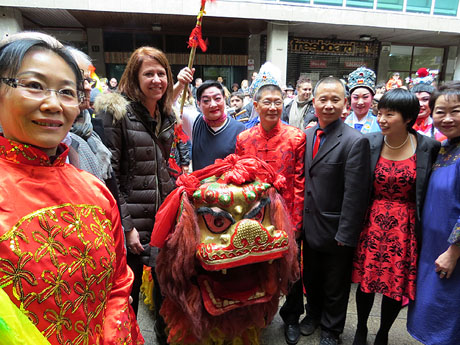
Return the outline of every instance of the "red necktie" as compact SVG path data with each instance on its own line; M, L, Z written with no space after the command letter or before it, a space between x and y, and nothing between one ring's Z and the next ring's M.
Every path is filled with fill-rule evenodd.
M316 158L315 157L319 149L320 145L321 137L324 133L324 131L320 129L318 129L316 133L316 136L313 148L313 153L312 158Z

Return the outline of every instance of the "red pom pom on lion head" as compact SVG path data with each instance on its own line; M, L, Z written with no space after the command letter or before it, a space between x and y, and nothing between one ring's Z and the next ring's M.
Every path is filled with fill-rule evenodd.
M298 279L297 247L292 225L282 199L277 190L284 188L285 180L281 175L277 175L269 165L255 157L232 155L190 175L183 175L178 181L178 187L167 199L158 212L151 243L162 248L158 257L156 271L164 299L160 312L166 321L168 333L168 344L209 344L232 340L239 337L244 344L254 343L251 339L257 338L259 331L270 323L277 311L280 294L287 294L289 285Z

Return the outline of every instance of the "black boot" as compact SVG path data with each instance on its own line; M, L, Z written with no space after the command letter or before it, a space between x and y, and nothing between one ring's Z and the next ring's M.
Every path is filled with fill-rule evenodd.
M374 342L374 345L388 345L388 333L384 332L378 331Z
M366 345L367 343L367 337L368 331L367 327L358 327L356 331L353 343L353 345Z

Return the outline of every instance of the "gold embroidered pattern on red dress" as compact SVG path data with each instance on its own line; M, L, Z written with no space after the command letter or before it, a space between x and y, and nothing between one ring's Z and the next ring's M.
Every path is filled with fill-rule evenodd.
M111 221L106 218L105 211L99 206L63 204L38 210L22 218L8 231L0 237L0 250L4 253L11 253L0 258L0 284L7 293L16 298L13 302L17 304L52 343L67 344L89 344L89 340L96 339L102 344L102 326L104 322L104 311L112 286L112 279L116 260Z

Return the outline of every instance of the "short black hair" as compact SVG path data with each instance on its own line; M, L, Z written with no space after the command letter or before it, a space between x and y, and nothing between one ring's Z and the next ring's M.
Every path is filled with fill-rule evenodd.
M412 128L418 116L420 109L419 101L415 95L409 91L402 88L396 88L388 91L384 94L378 103L378 109L385 109L400 112L404 121L411 120L407 125L407 129Z
M345 99L347 96L347 90L345 84L338 78L331 76L329 76L322 79L317 82L313 91L313 96L315 96L318 88L321 84L325 83L326 84L339 84L343 87L344 97Z
M415 94L415 93L426 92L430 94L432 94L435 90L436 89L432 86L427 84L421 83L420 83L413 86L410 91Z
M456 101L460 102L460 82L459 80L455 80L453 81L449 81L444 83L436 89L435 90L431 95L429 105L432 113L437 99L441 96L446 96L446 98L451 99L456 99Z
M244 101L244 94L241 92L237 91L232 93L231 92L230 99L234 97L238 97L239 98L243 101Z
M201 101L201 97L204 91L209 88L211 87L215 87L219 89L222 95L222 96L226 97L225 96L224 90L222 84L214 80L207 80L201 84L198 88L196 92L197 101L199 102Z
M281 89L278 85L272 84L267 84L262 86L257 90L257 91L254 97L254 99L257 103L261 98L263 93L268 91L275 92L279 92L282 97L282 95L283 93Z

